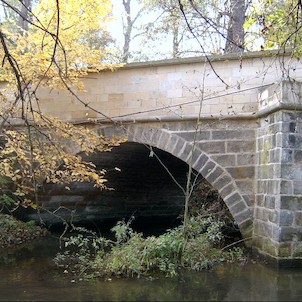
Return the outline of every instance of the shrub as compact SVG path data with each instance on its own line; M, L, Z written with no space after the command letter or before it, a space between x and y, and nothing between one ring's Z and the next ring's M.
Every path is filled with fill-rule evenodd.
M184 235L183 225L168 230L163 234L159 236L149 236L144 238L142 233L135 232L130 226L130 222L120 221L111 230L115 237L114 241L98 236L94 233L90 233L90 237L80 234L71 237L66 241L65 246L66 250L62 253L57 254L54 260L57 265L74 272L79 276L93 277L102 276L124 276L129 277L154 274L155 273L163 273L169 276L176 275L180 269L187 269L200 270L210 268L216 263L224 261L233 261L242 255L242 249L235 249L226 251L222 250L220 245L223 238L221 231L223 223L219 221L215 221L212 216L202 217L199 216L190 218L186 235Z

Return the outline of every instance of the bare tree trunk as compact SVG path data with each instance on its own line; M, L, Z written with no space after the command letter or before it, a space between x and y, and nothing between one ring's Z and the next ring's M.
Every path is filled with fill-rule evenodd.
M179 32L178 25L174 27L173 28L173 58L175 58L179 57L179 36L178 38Z
M28 31L28 21L30 17L29 14L29 12L31 8L31 0L23 0L19 2L23 3L21 5L21 9L20 11L21 13L19 17L18 24L22 31L21 33L23 34Z
M245 0L231 0L231 8L229 24L228 23L227 37L225 49L225 53L238 52L242 52L244 49L244 30L243 26L245 21L245 15L247 7L245 3Z
M126 14L126 23L124 26L124 37L123 56L123 62L127 62L129 58L129 52L131 39L131 35L133 24L132 20L131 19L131 5L130 7L131 0L123 0L123 4Z

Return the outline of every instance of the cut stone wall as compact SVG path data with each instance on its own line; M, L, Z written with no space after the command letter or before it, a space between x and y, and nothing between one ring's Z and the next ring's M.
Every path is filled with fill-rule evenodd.
M256 149L255 140L256 130L259 124L254 120L239 120L233 120L211 121L207 120L201 121L196 132L196 121L178 122L163 122L143 124L136 123L129 126L113 127L105 127L98 130L103 134L108 136L117 135L125 135L129 141L150 145L156 147L169 153L189 164L216 189L217 189L224 200L240 229L242 234L246 238L251 237L252 233L254 199L255 185L255 155Z
M302 167L302 113L285 110L281 110L264 117L260 121L260 126L257 132L257 160L258 164L257 175L257 186L256 203L254 217L254 239L253 246L262 253L272 256L281 260L286 258L297 259L302 257Z
M290 72L290 76L298 80L302 79L300 72L301 62L295 60L289 56L265 52L231 54L220 56L190 58L128 64L114 71L103 71L99 73L90 73L82 79L86 90L82 91L73 90L82 101L80 102L66 90L38 88L37 95L39 99L39 107L43 113L52 115L70 122L80 122L94 120L103 121L109 118L119 121L124 118L136 119L154 117L161 118L165 116L176 118L201 114L203 116L219 118L240 115L254 114L260 109L258 99L259 88L279 82L285 68ZM262 98L266 101L265 90ZM270 100L269 105L275 102Z

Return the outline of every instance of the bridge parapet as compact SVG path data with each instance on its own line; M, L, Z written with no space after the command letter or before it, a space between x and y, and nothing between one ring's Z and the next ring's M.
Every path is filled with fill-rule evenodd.
M125 119L134 120L145 118L151 119L167 117L176 119L180 117L185 118L201 114L204 117L224 117L256 114L261 109L266 106L264 102L265 96L263 91L260 106L258 97L259 89L263 89L275 83L279 84L286 65L289 77L298 80L302 78L298 68L300 63L286 56L277 56L272 53L245 53L240 57L232 55L210 57L208 62L204 57L130 64L113 72L109 71L104 71L98 74L91 73L83 79L85 91L76 91L77 95L89 106L84 106L66 91L40 89L37 94L40 100L40 107L44 113L54 115L64 120L72 122L83 122L91 120L106 121L106 117L118 121ZM280 64L281 57L284 62Z

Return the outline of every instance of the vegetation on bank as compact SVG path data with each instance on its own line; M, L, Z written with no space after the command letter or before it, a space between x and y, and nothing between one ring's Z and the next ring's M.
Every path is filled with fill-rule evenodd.
M231 249L223 248L224 237L222 233L222 229L224 225L223 221L218 221L212 215L202 216L190 217L186 233L185 235L183 225L167 230L163 235L144 237L142 233L139 233L133 230L130 225L131 222L119 221L111 230L114 236L113 240L100 236L93 232L80 228L76 230L80 232L76 236L72 236L65 241L64 251L57 254L54 260L57 266L61 268L66 273L73 273L75 278L88 278L118 276L131 277L149 276L154 274L163 273L168 276L176 276L181 269L201 270L210 268L215 264L226 261L231 262L240 259L243 253L242 248L233 248ZM89 232L83 235L83 231Z
M16 219L11 215L4 214L0 213L0 248L20 244L48 234L47 230L41 227L36 225L34 221L24 222L20 221Z

